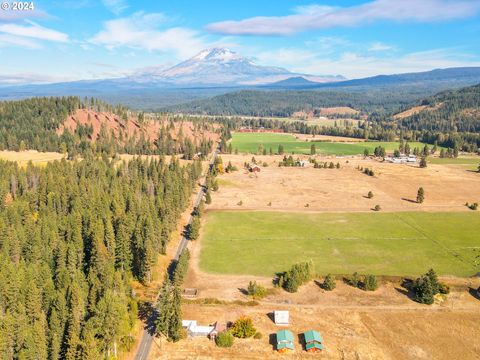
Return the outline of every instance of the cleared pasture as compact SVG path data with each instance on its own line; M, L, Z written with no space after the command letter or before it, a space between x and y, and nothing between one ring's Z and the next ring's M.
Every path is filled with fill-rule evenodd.
M236 211L213 211L208 213L204 227L199 267L208 273L272 276L277 272L287 270L293 263L309 260L314 261L317 273L350 274L354 272L402 276L420 274L433 267L440 275L470 276L480 272L480 244L478 240L480 225L480 214L474 212L468 213L399 212L395 213L315 213Z
M376 146L383 146L388 152L393 152L393 150L398 149L399 143L395 142L375 142L371 141L359 143L347 143L323 141L300 141L290 134L268 133L234 133L232 136L232 147L242 153L258 153L260 145L269 152L270 147L275 154L281 144L284 148L285 154L310 154L311 145L315 143L316 153L327 155L354 155L363 154L366 147L372 154ZM417 142L410 143L411 150L415 147L423 148L424 144Z

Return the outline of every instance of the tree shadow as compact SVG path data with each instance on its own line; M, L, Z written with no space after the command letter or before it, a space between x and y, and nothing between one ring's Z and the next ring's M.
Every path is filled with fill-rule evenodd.
M276 348L277 344L276 337L276 333L271 333L273 334L269 334L269 343L272 347L273 350L277 350Z
M417 203L417 201L412 199L402 197L401 200L412 203Z
M139 304L138 315L139 319L142 320L145 324L144 328L151 336L155 335L156 331L156 327L155 323L159 315L157 309L154 308L150 302L144 302Z
M413 283L414 283L412 279L403 279L402 283L401 283L400 287L395 287L395 290L403 295L408 297L410 300L415 301L414 293L413 288Z
M241 294L242 293L244 295L248 296L249 294L247 289L243 288L237 288Z
M475 289L476 288L469 287L469 292L472 296L478 300L480 300L480 295L479 290Z

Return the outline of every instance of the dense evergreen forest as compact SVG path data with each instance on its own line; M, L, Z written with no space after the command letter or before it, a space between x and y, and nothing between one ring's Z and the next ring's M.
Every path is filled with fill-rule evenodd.
M415 101L421 96L425 96L424 91L421 95L412 91L398 89L394 91L367 90L358 92L323 90L299 91L270 91L248 90L219 95L209 99L199 100L184 104L167 107L164 111L213 115L236 115L272 117L287 117L298 111L312 111L318 108L323 107L350 106L366 114L373 112L384 114L394 111Z
M66 131L61 135L57 135L56 131L69 115L73 114L78 109L92 109L98 112L105 111L114 113L125 121L130 116L136 116L140 124L144 117L143 113L134 114L120 104L114 107L96 99L86 99L82 100L77 97L53 97L51 98L35 98L17 101L0 102L0 150L17 150L34 149L40 151L52 151L67 152L71 158L90 150L111 155L118 153L141 154L163 154L167 155L184 154L187 159L191 159L195 153L207 154L214 143L207 139L201 139L195 144L187 136L176 139L172 136L173 123L160 128L157 139L153 144L143 136L123 135L117 138L106 129L102 128L98 137L93 144L91 136L93 129L89 126L78 126L74 133ZM195 122L195 131L210 126L203 122Z
M404 128L416 130L420 129L447 132L455 131L460 132L469 132L471 133L480 132L480 85L476 85L458 90L448 91L442 92L434 96L421 100L417 105L427 107L419 112L401 120L401 124Z
M186 207L196 178L200 175L202 165L198 161L182 167L174 157L169 164L162 159L150 161L135 159L127 163L96 156L87 151L82 161L57 161L42 167L29 166L22 168L11 162L0 162L0 359L96 359L113 357L118 352L129 348L133 342L132 327L137 315L136 297L130 286L132 278L148 283L157 254L163 252L180 214ZM74 106L74 100L65 100L57 112L69 111L68 104ZM44 124L55 125L47 120L52 113L47 113Z

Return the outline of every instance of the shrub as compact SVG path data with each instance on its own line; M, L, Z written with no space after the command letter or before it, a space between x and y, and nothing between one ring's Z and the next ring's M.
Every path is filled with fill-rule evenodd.
M254 336L255 337L253 338L258 340L263 338L263 334L259 332L256 332Z
M370 199L374 197L374 196L372 191L369 191L367 195L368 198Z
M330 274L328 274L325 278L323 283L322 284L322 288L327 291L331 291L336 288L335 278Z
M360 278L357 272L355 272L349 280L348 282L349 284L350 285L354 287L359 287L360 282Z
M247 289L248 293L248 295L252 296L252 298L256 299L260 299L266 296L266 291L265 287L262 286L257 284L256 281L250 281Z
M251 337L256 333L256 329L254 328L252 319L244 316L241 317L235 321L230 330L233 336L234 336L238 338L247 338Z
M364 290L369 291L373 291L377 290L378 286L377 280L375 276L373 275L366 275L364 281Z
M449 294L450 292L450 288L447 284L443 283L439 283L439 293L442 294Z
M376 204L378 205L375 205L374 210L375 211L380 211L381 209L380 205Z
M237 203L238 206L242 206L243 205L243 201L242 200Z
M226 347L224 348L230 347L233 345L234 339L233 335L228 331L224 331L222 332L221 332L216 336L215 341L216 345L220 347Z

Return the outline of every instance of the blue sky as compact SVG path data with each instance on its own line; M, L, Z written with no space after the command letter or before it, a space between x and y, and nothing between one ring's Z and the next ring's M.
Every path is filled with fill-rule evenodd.
M244 0L240 1L210 0L199 1L171 0L142 1L124 0L33 0L35 10L26 11L0 10L0 82L6 83L45 82L116 77L128 75L149 67L165 68L194 55L202 49L212 47L227 47L263 65L281 66L293 71L317 75L328 74L340 74L350 78L460 66L480 66L480 0L353 0L328 1Z

